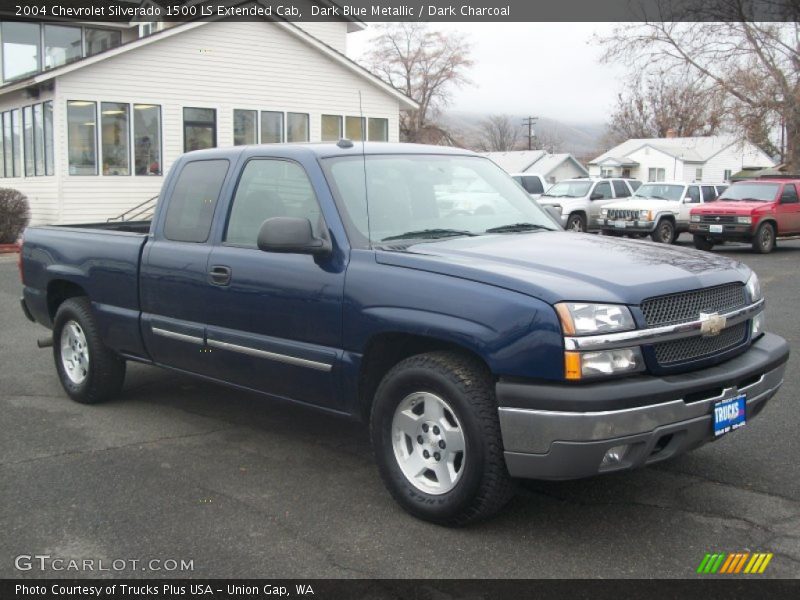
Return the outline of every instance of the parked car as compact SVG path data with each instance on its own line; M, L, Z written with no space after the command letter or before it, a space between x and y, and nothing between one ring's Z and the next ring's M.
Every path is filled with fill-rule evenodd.
M648 182L639 187L628 201L607 204L601 209L598 224L604 234L611 235L650 236L653 241L670 244L676 240L679 234L689 230L689 216L691 208L704 202L713 201L726 188L725 184L666 182Z
M769 253L775 248L777 238L800 235L800 202L798 198L799 179L763 179L733 183L712 205L694 208L691 212L690 230L694 237L694 247L704 250L711 250L715 244L727 241L737 241L751 243L754 251L760 253Z
M549 188L545 194L540 197L539 202L542 207L552 207L551 214L560 215L560 223L567 230L580 232L598 229L597 223L602 207L616 199L628 198L634 193L628 179L610 179L578 178L560 181Z
M538 200L545 192L550 185L542 175L531 173L515 173L510 176L521 185L531 196L533 198Z
M367 422L380 475L396 501L412 514L439 524L463 524L497 512L513 494L514 478L569 479L625 470L662 461L731 432L756 416L781 385L789 349L785 340L764 331L764 301L755 273L738 261L621 239L563 233L508 175L486 158L450 147L359 143L241 146L183 154L169 169L152 222L28 227L21 250L22 311L51 330L55 370L68 397L90 405L116 396L123 385L127 361L147 363ZM495 211L456 212L439 210L438 192L454 189L453 178L465 189L492 188ZM355 476L353 502L359 501Z

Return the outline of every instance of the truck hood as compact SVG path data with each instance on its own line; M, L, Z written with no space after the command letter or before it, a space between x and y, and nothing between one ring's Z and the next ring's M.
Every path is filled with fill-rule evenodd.
M382 264L427 271L475 281L520 292L552 303L568 300L579 301L637 304L649 297L737 281L746 282L751 270L740 263L716 254L634 240L554 231L480 236L414 244L402 249L382 249L376 251L376 261Z
M692 213L707 214L730 214L749 215L752 211L769 205L769 202L749 201L721 201L717 200L697 207L692 209Z

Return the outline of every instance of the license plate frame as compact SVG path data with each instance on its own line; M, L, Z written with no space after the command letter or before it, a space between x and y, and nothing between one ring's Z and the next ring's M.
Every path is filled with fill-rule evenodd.
M746 425L746 394L740 394L737 397L715 403L712 412L714 437L718 438L726 434L736 430Z
M627 227L627 222L623 220L615 220L614 223L614 227L617 228L621 228L623 229Z
M723 233L724 229L723 225L719 224L713 224L709 226L709 229L710 233Z

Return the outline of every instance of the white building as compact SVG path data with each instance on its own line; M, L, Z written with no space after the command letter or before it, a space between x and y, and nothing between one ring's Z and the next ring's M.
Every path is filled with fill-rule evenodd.
M548 153L542 150L532 150L530 151L488 152L482 154L489 158L509 174L524 173L541 174L550 184L565 179L588 176L589 172L569 153Z
M157 195L173 160L185 151L214 146L278 142L335 141L342 137L397 142L400 110L415 107L415 103L344 56L347 33L364 27L352 22L291 23L285 22L189 22L148 34L162 24L59 25L5 21L0 24L3 76L0 92L0 177L0 187L16 188L30 198L33 224L103 221Z
M758 147L730 136L709 136L705 137L677 137L638 139L631 139L611 149L589 162L589 170L592 176L615 177L629 177L646 181L662 181L669 180L691 182L724 182L730 180L731 175L745 168L761 168L774 166L773 161Z

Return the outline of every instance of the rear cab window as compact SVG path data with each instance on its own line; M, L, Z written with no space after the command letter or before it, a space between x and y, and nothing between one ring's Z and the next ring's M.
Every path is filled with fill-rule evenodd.
M164 238L173 241L203 243L208 240L214 213L230 164L225 158L214 160L199 160L186 163L181 170L169 199L164 228Z

